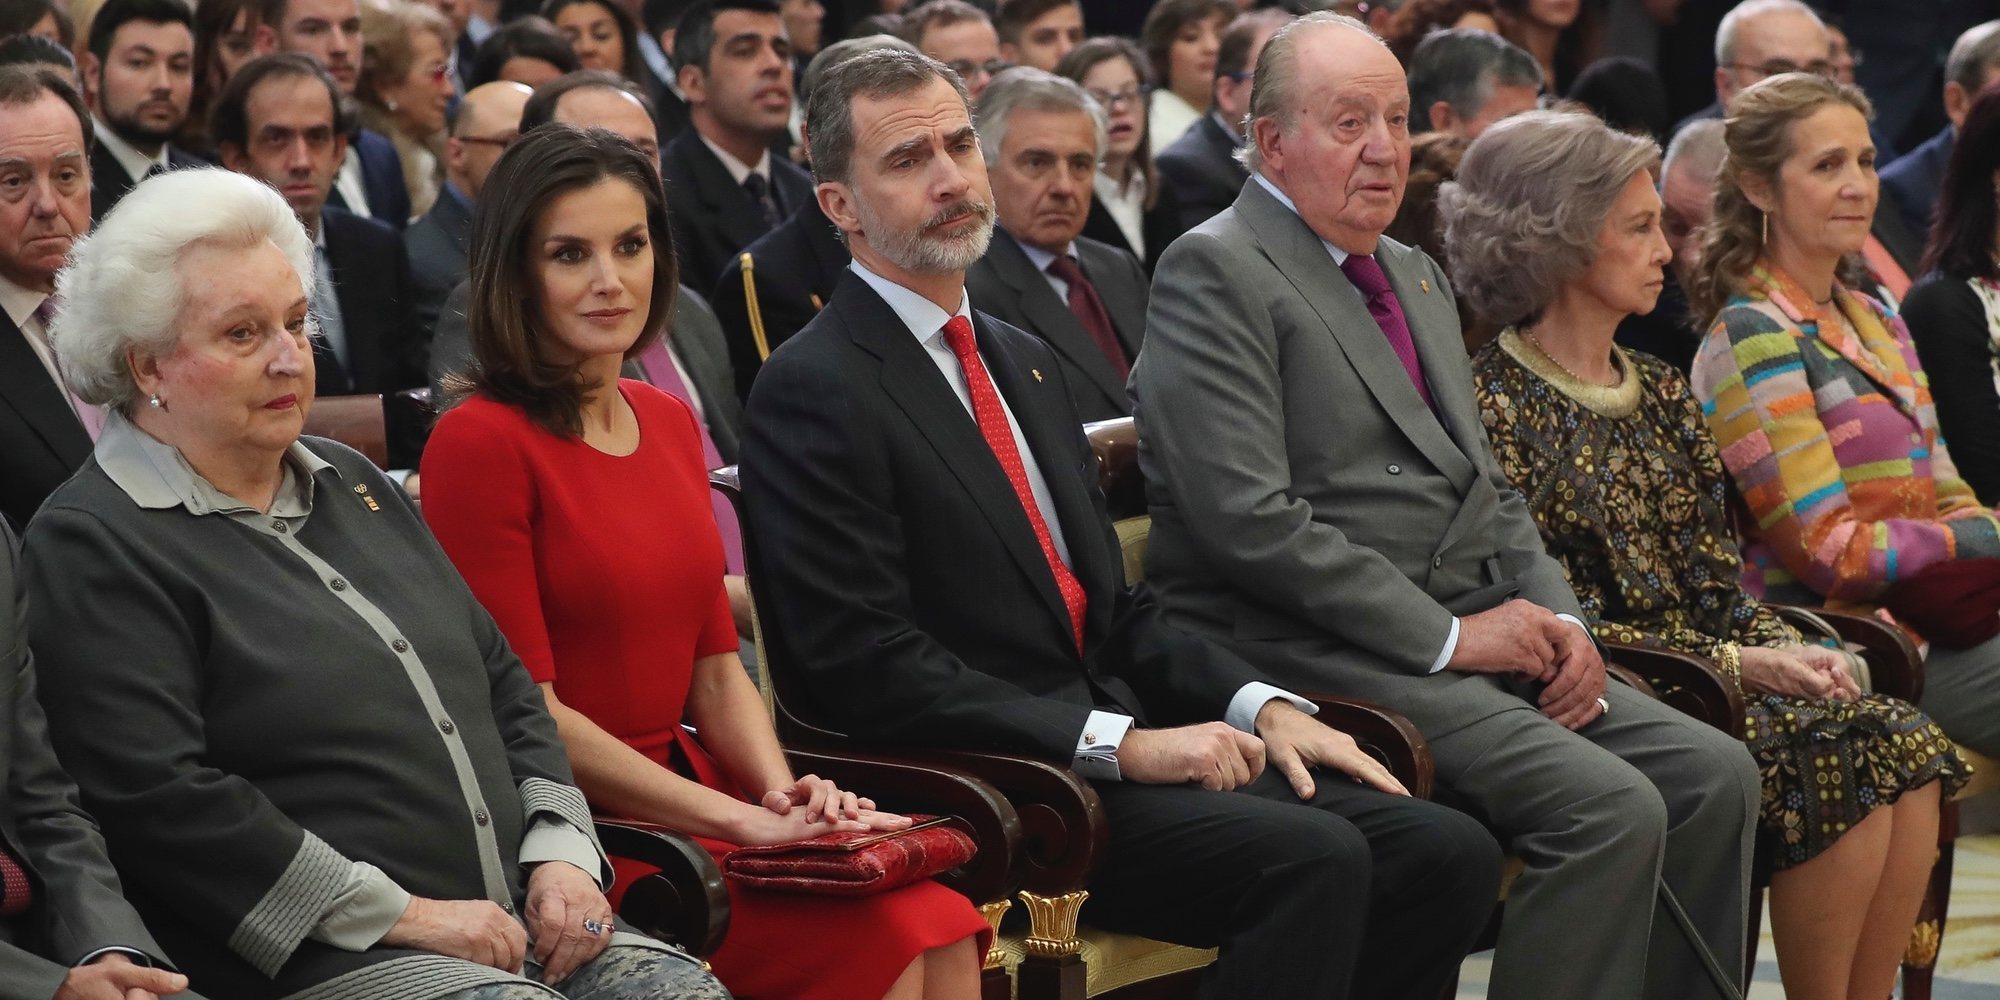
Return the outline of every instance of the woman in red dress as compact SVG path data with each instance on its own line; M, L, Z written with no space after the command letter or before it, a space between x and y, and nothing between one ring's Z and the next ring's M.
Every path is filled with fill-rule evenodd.
M600 811L657 823L702 838L718 856L735 846L785 843L840 830L895 830L909 823L824 780L789 772L762 700L740 664L697 424L686 404L644 383L619 378L621 364L660 337L676 282L663 198L655 169L636 147L609 132L547 125L523 138L496 164L475 230L468 327L476 362L468 397L439 420L424 457L425 514L441 543L541 685L568 749L578 785ZM975 998L988 927L967 899L933 882L861 899L731 889L732 927L712 966L731 991L750 998ZM620 889L644 871L620 870Z

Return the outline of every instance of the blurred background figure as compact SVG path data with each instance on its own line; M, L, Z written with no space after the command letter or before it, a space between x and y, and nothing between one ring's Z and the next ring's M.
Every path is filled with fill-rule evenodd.
M389 138L397 151L410 204L411 220L425 215L435 202L443 176L436 151L441 148L447 111L457 94L450 63L454 37L449 19L431 6L411 0L371 0L363 9L362 29L365 53L355 92L364 126Z
M1165 148L1212 110L1214 74L1222 32L1239 11L1227 0L1158 0L1148 15L1138 39L1155 73L1155 86L1149 108L1149 133L1156 148Z

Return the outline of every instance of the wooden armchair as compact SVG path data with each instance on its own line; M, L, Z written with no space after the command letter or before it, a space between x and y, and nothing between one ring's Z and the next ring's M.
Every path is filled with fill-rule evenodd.
M1195 949L1094 929L1081 918L1089 881L1108 842L1109 829L1100 798L1090 784L1061 763L1014 755L925 749L899 758L925 768L942 767L973 776L999 790L1019 815L1019 840L1011 858L1009 881L1027 914L1027 934L1000 934L988 959L988 971L1013 966L1017 996L1027 1000L1083 1000L1088 997L1140 1000L1193 997L1202 970L1215 959L1213 949ZM1416 794L1428 794L1433 778L1428 748L1405 719L1365 703L1317 697L1324 719L1348 732ZM845 734L816 723L796 672L764 646L761 651L766 688L782 741L825 756L849 753L854 741ZM1013 902L1004 896L967 891L997 929ZM711 475L711 485L740 504L740 484L732 468Z
M657 867L660 871L633 882L622 899L617 917L624 928L672 943L697 956L711 955L720 945L728 928L730 907L720 868L707 850L688 837L648 824L598 817L595 830L607 854Z

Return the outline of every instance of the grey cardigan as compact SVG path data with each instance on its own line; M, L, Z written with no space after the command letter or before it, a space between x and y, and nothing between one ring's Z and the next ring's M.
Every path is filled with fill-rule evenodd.
M427 998L515 976L453 958L371 945L388 925L377 918L363 945L330 932L374 870L407 893L439 899L489 899L516 913L524 906L523 836L554 825L584 849L602 881L609 871L541 694L400 491L360 455L334 442L304 437L285 458L286 483L268 514L242 506L200 480L172 449L115 419L89 462L41 509L25 542L29 638L40 664L53 739L101 824L131 900L200 991L227 998Z

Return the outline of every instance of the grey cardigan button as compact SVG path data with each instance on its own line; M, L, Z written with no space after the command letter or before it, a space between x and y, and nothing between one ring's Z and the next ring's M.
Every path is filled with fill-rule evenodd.
M329 583L331 589L337 592L344 591L348 586L346 581L341 578L334 578Z
M447 718L440 721L438 725L441 732L447 735L452 735L455 731L455 724Z
M407 652L410 646L405 639L399 637L393 640L391 644L393 650L399 653Z
M278 533L287 533L289 528L283 520L274 520L272 526L274 531Z
M474 818L477 824L482 827L489 825L490 821L490 817L486 810L480 809L475 812Z

